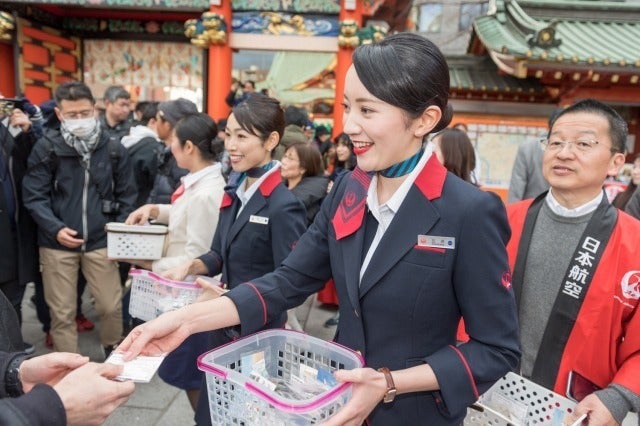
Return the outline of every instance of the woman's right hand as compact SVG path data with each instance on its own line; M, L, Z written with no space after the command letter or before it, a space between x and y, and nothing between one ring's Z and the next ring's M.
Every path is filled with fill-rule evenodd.
M181 317L181 310L164 313L153 320L145 323L133 329L116 350L125 354L123 356L125 361L133 359L138 355L153 356L169 353L175 349L191 334L185 325L185 321Z
M172 268L163 271L160 275L170 280L177 281L183 281L189 274L190 268L193 261L187 261L187 262Z
M152 216L154 209L155 205L151 204L147 204L140 207L131 213L126 220L124 224L131 225L143 225L147 223Z

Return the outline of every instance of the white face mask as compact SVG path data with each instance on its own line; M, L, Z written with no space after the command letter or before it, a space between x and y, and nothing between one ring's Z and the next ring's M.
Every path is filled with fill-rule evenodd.
M90 135L95 129L98 123L95 117L88 117L90 118L76 119L65 119L62 124L68 131L74 135L79 138L84 138Z

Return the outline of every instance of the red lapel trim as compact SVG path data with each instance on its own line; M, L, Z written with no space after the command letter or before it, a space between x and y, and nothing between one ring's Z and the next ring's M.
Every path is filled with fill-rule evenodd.
M281 175L277 169L271 173L262 183L259 188L261 194L265 197L269 197L273 191L282 181Z
M435 154L433 153L416 179L414 183L428 200L432 200L441 196L447 172L447 169L440 163Z
M364 218L367 193L371 180L371 176L357 167L356 167L346 179L348 179L344 193L332 220L332 224L336 235L336 239L339 240L356 232L362 225Z
M230 194L224 193L221 203L220 209L223 209L228 207L232 205L233 200L231 196L228 195Z

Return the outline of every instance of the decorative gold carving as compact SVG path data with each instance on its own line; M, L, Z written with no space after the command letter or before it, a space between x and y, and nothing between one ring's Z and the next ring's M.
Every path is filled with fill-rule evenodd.
M262 12L261 15L267 17L269 21L265 30L262 30L266 33L277 35L295 35L310 36L314 34L307 29L303 16L297 14L292 16L289 21L285 21L280 13L274 12Z
M637 84L639 79L638 75L633 75L632 77L631 75L630 82L632 84Z
M562 77L562 73L561 71L557 71L554 73L554 77L556 80L560 80Z
M359 45L377 42L385 38L388 32L386 28L376 25L371 25L359 29L356 21L352 19L347 19L340 22L340 33L338 37L338 45L343 48L352 49Z
M4 11L0 11L0 40L10 40L12 37L12 33L15 28L15 21L12 15Z
M338 46L345 48L354 48L358 46L360 42L359 38L357 33L359 29L358 25L356 21L352 19L345 19L339 23L340 30L340 34L338 36Z
M611 82L614 83L618 83L619 79L619 75L615 74L611 76Z
M578 81L580 78L581 74L579 72L575 72L573 75L573 79L574 81Z
M185 36L190 38L191 43L202 48L207 48L211 45L220 45L225 44L227 39L226 24L224 20L224 16L211 12L204 12L199 20L191 19L187 20L184 25L185 29Z
M543 76L543 71L541 70L537 70L535 73L535 77L538 78L542 78Z
M594 75L593 73L592 80L594 82L598 82L600 78L600 74L596 73Z

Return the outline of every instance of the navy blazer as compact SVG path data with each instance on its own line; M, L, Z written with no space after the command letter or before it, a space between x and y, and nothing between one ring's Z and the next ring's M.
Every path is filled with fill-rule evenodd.
M369 417L373 425L449 425L461 423L468 407L498 379L517 365L519 358L517 317L505 247L510 235L504 207L499 200L452 175L432 156L420 173L379 244L360 283L359 274L363 259L364 221L349 234L337 236L333 221L343 196L347 203L353 203L353 193L344 194L349 180L354 178L355 172L340 178L325 201L312 226L301 238L292 253L276 271L247 285L238 286L227 294L238 307L243 334L256 330L288 308L298 305L305 297L321 288L329 277L333 277L339 297L340 320L335 341L362 353L368 366L375 368L386 366L393 371L428 363L437 376L440 391L400 394L393 403L378 405ZM455 238L455 249L430 249L417 244L419 234ZM470 341L456 347L456 330L461 316L465 321Z
M225 194L221 206L218 224L213 239L211 251L199 257L207 267L211 276L222 273L221 281L231 289L240 284L262 276L275 270L289 254L299 238L306 229L306 212L304 206L283 184L279 171L275 170L265 179L236 218L240 203L238 198ZM261 328L281 327L286 319L286 313L269 324Z

